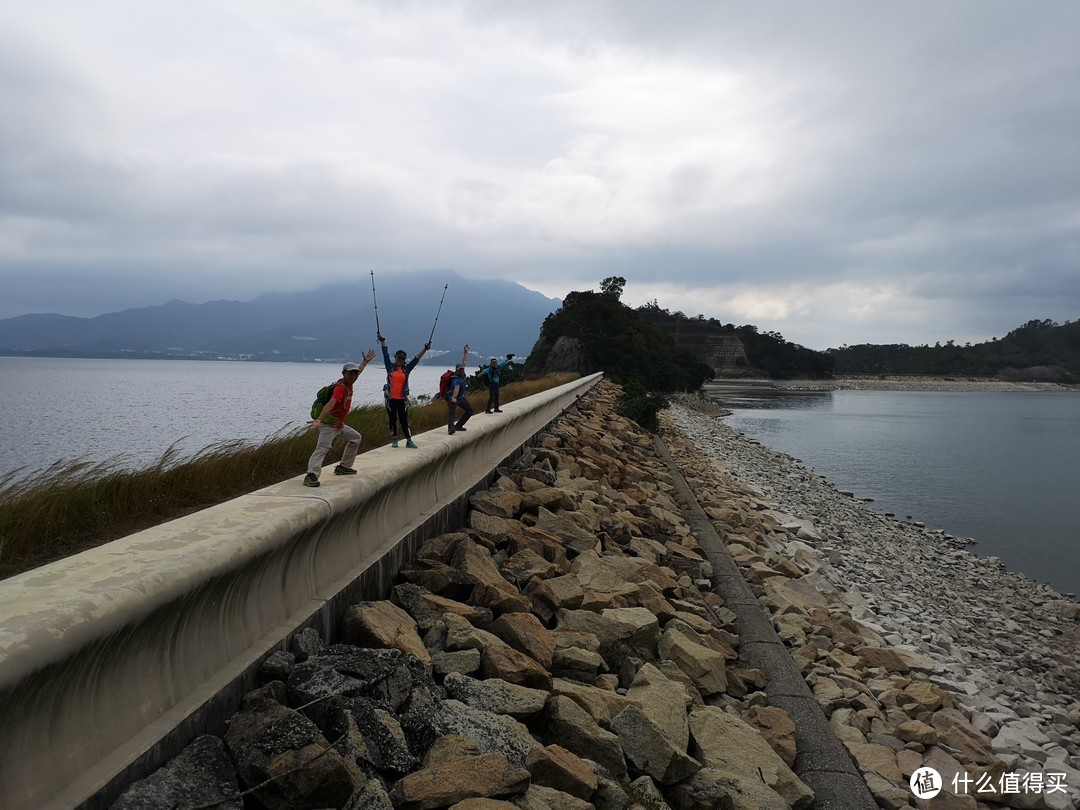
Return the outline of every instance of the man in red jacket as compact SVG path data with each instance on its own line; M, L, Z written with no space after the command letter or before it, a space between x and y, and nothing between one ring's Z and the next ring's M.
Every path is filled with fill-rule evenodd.
M319 415L309 423L319 434L316 447L308 462L308 469L303 481L306 487L320 487L319 477L324 459L335 439L339 437L345 439L346 444L341 461L334 469L335 475L354 475L357 471L352 467L363 436L344 422L350 412L354 384L363 370L375 356L375 350L371 349L363 355L363 364L348 363L343 366L342 377L334 387L331 398L325 405Z

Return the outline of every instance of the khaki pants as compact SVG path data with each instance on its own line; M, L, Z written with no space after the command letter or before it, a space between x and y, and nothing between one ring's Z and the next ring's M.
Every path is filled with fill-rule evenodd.
M347 441L340 464L346 467L352 467L362 440L362 434L347 425L339 426L333 426L322 424L319 429L318 441L315 449L308 462L307 472L314 474L317 478L321 471L323 461L336 438L340 437Z

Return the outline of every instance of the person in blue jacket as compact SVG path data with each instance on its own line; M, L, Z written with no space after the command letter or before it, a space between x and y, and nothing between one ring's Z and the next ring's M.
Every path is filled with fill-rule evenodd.
M385 338L379 333L377 338L382 350L388 380L384 386L384 397L389 419L389 429L392 441L392 447L398 447L398 422L400 421L407 448L416 448L408 422L409 375L430 347L430 343L426 343L421 351L410 361L406 362L407 355L404 350L397 350L393 361L391 361Z
M484 413L501 413L500 404L500 379L501 371L511 362L514 354L506 354L506 359L500 362L495 356L491 358L488 366L482 367L480 374L484 377L488 387L489 395L488 406Z
M454 376L450 379L446 393L446 399L448 406L448 432L451 436L458 431L466 431L465 424L473 413L473 409L466 397L466 369L465 365L469 352L469 346L466 344L461 362L457 364ZM455 421L456 411L460 407L463 411L461 418Z

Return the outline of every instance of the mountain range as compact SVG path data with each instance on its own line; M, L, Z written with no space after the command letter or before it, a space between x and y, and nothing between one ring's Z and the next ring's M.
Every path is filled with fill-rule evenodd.
M562 303L509 281L471 280L449 271L417 271L376 276L377 311L370 276L355 282L330 284L308 291L266 294L249 301L220 300L197 304L175 300L161 305L130 309L89 318L49 314L31 314L0 320L0 354L15 355L200 359L239 359L263 361L330 362L356 359L365 349L376 347L376 315L391 352L401 347L413 356L434 333L429 359L445 354L455 358L467 342L478 355L527 355L537 339L544 319Z

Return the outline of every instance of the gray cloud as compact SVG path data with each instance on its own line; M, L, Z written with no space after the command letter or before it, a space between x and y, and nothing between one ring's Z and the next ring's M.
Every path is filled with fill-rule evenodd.
M327 3L315 8L251 0L139 7L104 0L84 9L46 0L0 8L0 317L40 310L87 315L176 298L197 301L308 287L366 272L449 266L466 276L506 278L557 297L615 274L628 278L625 298L766 328L816 348L844 343L983 339L1031 319L1080 317L1080 96L1080 54L1073 44L1080 8L1065 1L1024 8L1005 2L918 3L886 7L851 2L746 4L631 0L600 2Z

